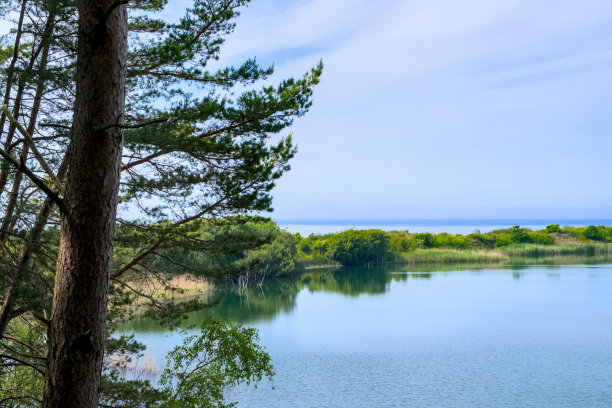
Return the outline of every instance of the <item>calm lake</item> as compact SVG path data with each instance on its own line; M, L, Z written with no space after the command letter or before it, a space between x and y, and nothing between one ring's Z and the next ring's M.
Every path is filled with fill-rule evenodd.
M215 316L258 328L262 343L271 354L276 370L273 390L268 382L260 384L257 390L243 388L229 391L229 397L245 407L339 407L612 407L612 263L592 265L490 267L430 266L396 266L381 268L343 268L323 273L310 273L300 279L265 281L261 287L253 285L243 292L227 285L225 300L212 312ZM144 359L151 359L161 370L165 353L180 342L184 334L163 331L151 320L135 320L122 328L150 346ZM211 311L191 314L188 322L196 323Z

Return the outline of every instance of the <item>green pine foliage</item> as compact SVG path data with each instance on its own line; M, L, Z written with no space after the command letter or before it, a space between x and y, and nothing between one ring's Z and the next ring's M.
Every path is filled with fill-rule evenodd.
M262 66L252 57L230 67L218 63L226 37L232 33L240 13L250 0L195 0L179 19L169 19L168 8L176 15L176 3L165 0L131 0L127 3L129 20L126 113L107 125L125 128L118 213L110 286L107 354L134 356L142 352L141 346L126 338L111 340L114 328L138 306L173 328L187 312L211 306L206 298L177 303L172 300L181 290L172 286L172 279L187 274L203 279L217 279L246 274L271 276L293 273L298 267L296 238L248 215L271 210L272 190L279 178L289 169L297 148L287 127L311 108L313 90L322 76L322 63L317 63L300 77L272 81L274 66ZM54 173L59 174L69 148L74 104L78 18L77 3L71 0L10 0L0 3L0 18L12 25L0 42L0 82L8 109L26 127L32 125L36 146ZM0 164L0 247L0 306L9 296L13 304L6 333L13 333L45 351L44 325L51 314L59 233L59 212L55 206L45 213L47 194L5 161ZM35 406L41 397L42 371L18 361L38 361L29 349L22 350L5 338L0 340L3 354L19 359L2 358L0 400L7 401L14 397ZM106 364L100 398L111 406L150 406L166 398L148 381L128 381ZM47 184L51 181L3 113L0 122L0 146ZM45 226L41 236L32 238L37 219ZM238 328L208 332L231 336ZM35 336L22 329L23 323L34 328ZM244 343L253 352L259 352L254 342ZM241 338L255 341L252 333ZM40 96L40 107L33 102Z

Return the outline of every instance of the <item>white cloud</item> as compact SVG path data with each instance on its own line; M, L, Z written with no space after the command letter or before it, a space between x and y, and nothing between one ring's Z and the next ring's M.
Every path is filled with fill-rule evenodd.
M612 3L592 1L576 2L490 1L462 1L388 1L372 16L355 18L355 29L349 37L328 39L336 47L320 48L326 67L323 80L316 92L313 111L294 126L301 149L292 172L282 180L276 194L276 206L282 216L321 216L326 206L320 202L342 203L367 217L384 216L367 210L382 207L376 203L434 206L478 202L494 207L521 205L545 206L563 202L566 209L581 205L580 195L590 194L591 205L601 205L610 211L609 172L601 148L611 143L601 135L612 122L601 114L612 101L612 45L609 29ZM284 74L300 72L319 57L315 48L284 61L278 69ZM318 43L324 33L334 34L325 23L322 31L297 40L298 44ZM318 208L305 215L295 212L296 208Z
M254 56L264 63L276 62L277 73L273 79L300 75L322 58L326 66L321 84L316 88L312 111L292 127L300 148L291 172L281 179L274 195L279 218L340 216L363 217L459 216L483 210L490 216L504 217L508 208L558 208L558 214L571 217L588 207L602 212L591 216L612 216L611 171L607 162L612 145L610 108L612 100L612 2L599 0L380 0L254 0L238 20L237 30L223 46L221 63L235 64ZM174 11L186 3L182 0L170 0Z
M293 8L287 3L282 3L284 7L273 7L276 2L264 1L261 8L256 0L248 7L244 9L235 34L227 41L224 51L224 59L243 58L247 56L281 52L285 50L303 47L324 47L328 44L337 42L339 38L344 38L372 21L371 15L367 12L376 8L373 2L365 0L314 0L310 1L296 1Z

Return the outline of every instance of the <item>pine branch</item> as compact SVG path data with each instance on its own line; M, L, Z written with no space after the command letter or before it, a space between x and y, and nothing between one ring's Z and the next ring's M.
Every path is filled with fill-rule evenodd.
M27 343L20 339L10 335L4 335L3 337L7 339L18 343L22 345L35 353L41 357L45 357L44 353L33 346Z
M149 300L153 306L161 310L168 311L168 308L157 300L154 296L150 295L147 294L133 287L127 283L111 276L111 280L116 282L124 286L139 296L143 297Z
M66 208L63 201L57 194L52 191L50 187L46 185L44 181L37 176L28 168L25 165L22 161L18 161L15 159L8 153L4 150L0 148L0 155L11 164L16 168L21 171L45 193L51 200L57 204L59 209L63 212L65 212ZM55 184L59 191L60 184ZM57 179L54 174L54 179Z
M163 241L160 238L156 243L126 264L119 270L116 272L111 274L110 279L115 280L126 272L131 269L135 266L159 247Z
M44 159L36 147L34 142L29 134L26 130L12 115L8 109L7 105L3 105L2 110L6 116L10 121L14 123L17 128L24 137L30 146L40 164L45 171L57 187L60 193L64 194L65 190L63 186L59 180Z
M4 334L3 338L13 341L27 348L31 351L38 355L38 357L30 356L26 356L30 358L43 359L46 357L45 354L33 346L18 338L10 335L9 335Z
M44 316L41 315L35 312L33 312L32 315L34 317L42 323L47 327L51 327L50 326L51 321Z
M9 359L15 361L15 363L4 363L0 364L0 367L23 366L27 366L32 368L38 372L42 375L46 373L41 369L42 365L28 362L15 357L10 355L0 354L0 358Z
M166 118L160 118L162 119L157 119L133 125L111 124L105 126L100 129L100 131L104 131L111 128L130 129L136 129L148 126L154 124L167 122L169 120Z

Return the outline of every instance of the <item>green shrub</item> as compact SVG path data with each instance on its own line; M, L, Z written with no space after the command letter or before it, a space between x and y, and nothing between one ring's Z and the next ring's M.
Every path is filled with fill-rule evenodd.
M310 254L312 251L312 249L308 241L304 239L302 239L301 241L300 239L299 247L300 251L306 254Z
M433 237L432 233L416 233L411 236L411 247L415 249L426 248L431 248L434 246Z
M384 231L378 230L348 230L331 236L325 240L326 256L345 265L355 265L376 262L384 260L389 244L389 236Z
M404 235L400 235L399 233L391 233L389 241L389 249L393 252L407 252L410 248L410 239Z
M275 373L270 356L263 347L259 345L259 337L257 329L242 327L226 322L213 320L209 317L202 324L200 334L185 337L182 345L177 346L167 355L165 367L158 382L161 393L160 401L152 407L174 408L191 407L195 408L210 407L232 407L236 404L226 400L226 392L229 388L238 386L256 384L265 379L272 380Z
M514 225L510 234L510 237L513 243L529 243L534 242L532 238L524 228L520 228L520 226L516 225L515 227Z
M546 227L546 233L560 233L561 231L559 224L551 224L547 226Z
M598 228L601 232L604 239L604 240L608 241L612 241L612 227L608 226L606 226L600 225L602 226L598 226Z
M583 236L587 239L598 241L603 241L604 237L602 233L598 227L591 225L585 228L583 232Z
M539 244L542 245L550 245L554 244L555 240L553 236L546 234L548 233L538 232L528 233L533 243Z
M493 248L495 244L495 238L491 235L479 233L475 233L468 235L466 239L469 246L473 248Z
M297 252L298 246L298 238L287 232L279 231L273 241L269 243L252 250L247 251L245 255L245 262L251 265L250 271L256 275L263 276L287 276L299 272Z
M561 232L566 235L568 235L573 238L579 239L583 237L581 233L580 228L574 227L565 226L561 228Z
M327 254L327 240L317 240L312 247L313 251L317 254L322 256L326 256Z
M433 243L434 247L439 247L459 249L468 249L468 243L465 237L460 235L452 235L444 232L438 234L433 237Z
M509 234L505 233L500 233L498 234L494 234L493 236L495 240L494 246L497 247L504 247L512 244L513 242Z

